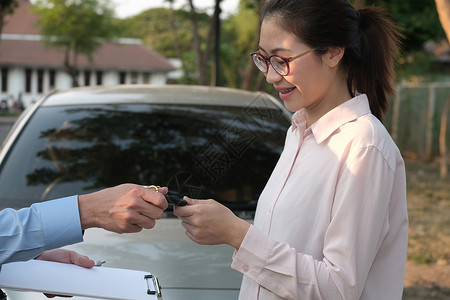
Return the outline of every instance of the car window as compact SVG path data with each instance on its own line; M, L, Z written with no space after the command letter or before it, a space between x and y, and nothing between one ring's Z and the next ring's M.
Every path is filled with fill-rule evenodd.
M123 183L154 184L169 187L171 191L197 198L213 198L225 204L234 210L252 210L281 152L289 122L279 109L266 108L149 104L104 105L40 107L28 123L1 166L0 177L1 207L25 207L32 203L70 195L86 193Z

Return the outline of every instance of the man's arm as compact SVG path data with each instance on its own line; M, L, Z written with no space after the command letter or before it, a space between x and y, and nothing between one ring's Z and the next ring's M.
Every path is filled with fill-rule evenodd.
M44 251L57 248L82 241L82 230L94 227L100 227L110 231L121 233L137 232L145 228L152 228L155 224L156 220L162 217L164 211L168 205L164 196L168 188L161 188L158 193L153 189L147 189L141 186L132 184L124 184L115 187L109 188L90 194L75 196L34 204L30 207L19 210L7 209L0 211L0 265L7 262L32 259L36 257Z

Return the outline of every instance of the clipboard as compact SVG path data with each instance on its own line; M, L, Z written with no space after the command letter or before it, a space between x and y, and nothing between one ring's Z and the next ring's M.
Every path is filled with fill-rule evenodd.
M104 299L153 300L160 300L162 296L160 287L157 278L148 272L134 270L103 267L95 267L88 269L71 264L53 262L37 260L31 260L24 262L18 262L8 263L1 266L0 275L0 287L7 289L42 292L52 294L74 296L90 297Z

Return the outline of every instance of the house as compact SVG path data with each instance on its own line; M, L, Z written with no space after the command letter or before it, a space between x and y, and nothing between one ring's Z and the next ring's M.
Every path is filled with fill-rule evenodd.
M64 50L55 48L46 48L37 26L38 16L32 13L31 9L32 5L29 0L19 0L19 5L12 14L5 17L3 30L0 42L0 99L3 103L20 100L26 107L41 96L53 89L66 89L72 87L72 80L69 74L64 71ZM105 43L93 54L91 62L85 55L79 55L77 63L78 69L78 81L80 86L99 85L132 84L142 83L147 84L166 84L168 72L176 70L174 66L164 57L144 45L141 40L124 38L110 43Z

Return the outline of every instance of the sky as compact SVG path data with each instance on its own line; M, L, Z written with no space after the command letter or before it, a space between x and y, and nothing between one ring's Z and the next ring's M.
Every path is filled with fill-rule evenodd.
M168 8L169 4L164 0L112 0L112 2L116 8L116 16L120 18L124 18L138 14L141 12L150 8L160 7L164 7ZM221 0L221 8L225 16L228 15L237 13L238 8L239 0ZM212 14L212 12L215 4L215 0L193 0L194 6L198 9L210 9ZM179 8L188 5L188 0L174 0L174 8Z

